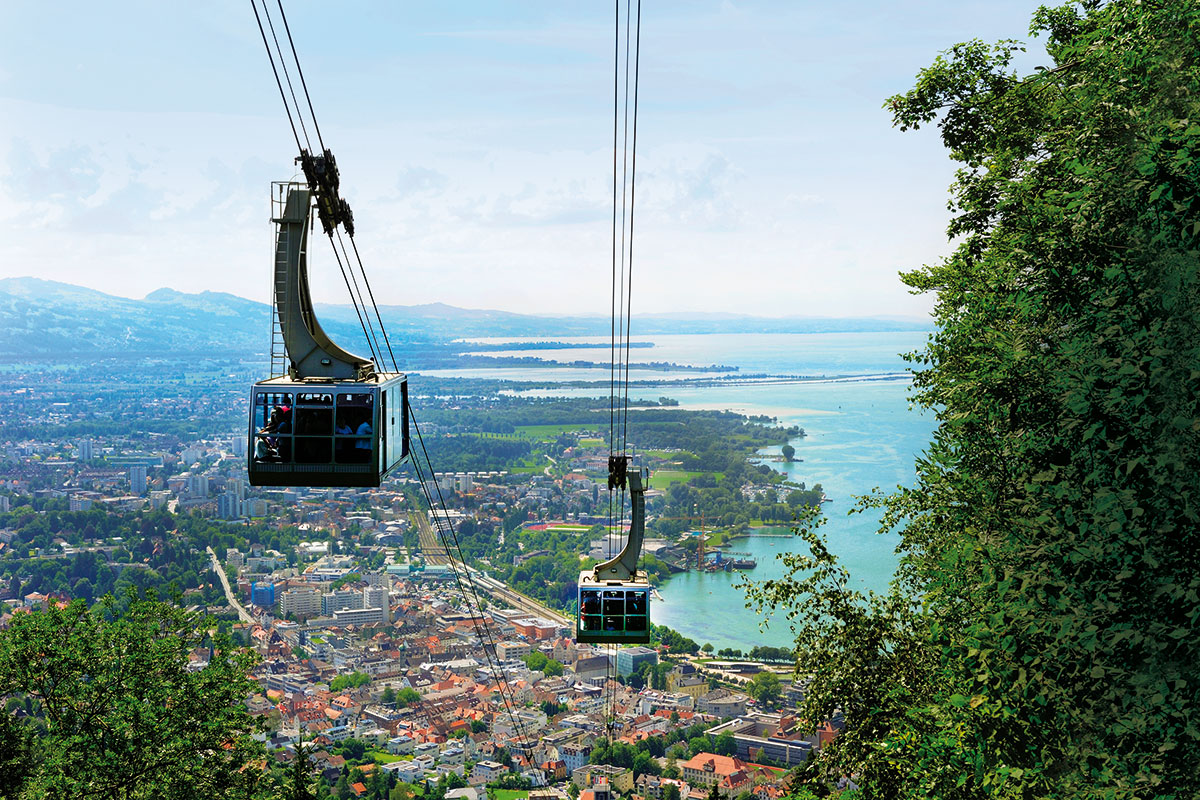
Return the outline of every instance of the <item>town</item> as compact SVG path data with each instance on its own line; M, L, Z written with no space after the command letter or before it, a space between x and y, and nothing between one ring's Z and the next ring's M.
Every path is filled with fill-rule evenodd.
M26 437L4 441L0 465L0 625L25 610L134 590L166 589L189 608L208 615L259 658L252 676L262 691L244 702L262 723L264 743L280 765L301 757L336 797L387 797L407 793L471 798L485 790L587 798L782 797L789 770L805 763L837 734L841 717L805 722L794 713L805 692L786 650L720 651L656 625L650 646L587 646L574 642L573 574L611 553L619 534L600 513L604 476L603 437L585 425L546 425L513 430L518 456L500 469L435 473L423 484L407 472L370 489L255 488L246 481L246 436L204 430L205 421L234 419L235 393L182 391L177 402L159 402L151 420L190 405L207 415L185 416L199 437L147 430L66 438ZM644 549L654 577L721 562L722 535L693 520L664 519ZM105 404L64 386L50 391L11 386L4 394L10 429L50 422L64 431L103 414ZM680 469L697 459L689 452L661 444L645 452L656 473L682 479L646 492L665 519L673 491L702 502L705 472ZM766 467L746 469L739 500L748 505L787 491ZM456 441L473 436L460 426L440 432L446 416L426 425L426 436ZM441 497L453 539L423 497ZM211 653L202 648L189 654L191 669L203 669Z

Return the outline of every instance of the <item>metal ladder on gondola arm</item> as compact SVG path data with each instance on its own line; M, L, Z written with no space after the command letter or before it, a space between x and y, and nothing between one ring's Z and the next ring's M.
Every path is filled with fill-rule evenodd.
M276 267L273 271L272 286L270 371L271 377L283 377L288 375L290 365L279 310L287 307L289 299L288 281L285 272L277 268L279 264L287 261L289 246L288 231L286 226L277 223L276 228L274 263ZM281 187L279 198L272 197L272 219L281 218L285 201ZM302 241L302 247L307 245Z

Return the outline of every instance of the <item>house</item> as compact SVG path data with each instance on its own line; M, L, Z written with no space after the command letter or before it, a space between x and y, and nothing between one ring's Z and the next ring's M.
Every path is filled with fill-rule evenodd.
M622 793L629 793L633 788L634 784L632 771L626 768L607 765L586 765L571 771L572 782L581 789L593 787L598 783L602 783Z
M685 781L695 787L710 787L716 783L720 796L728 798L732 798L744 791L749 791L753 786L753 781L744 762L734 757L722 756L710 753L699 753L694 757L678 765Z
M384 765L383 769L387 772L395 774L399 781L407 783L415 783L419 781L425 770L420 765L416 764L412 761L395 761Z
M485 783L490 783L509 771L508 768L498 762L487 760L476 762L472 771L472 778L477 779Z
M406 735L399 735L389 740L387 744L387 749L390 754L395 755L403 755L414 753L415 744L414 740L410 737Z

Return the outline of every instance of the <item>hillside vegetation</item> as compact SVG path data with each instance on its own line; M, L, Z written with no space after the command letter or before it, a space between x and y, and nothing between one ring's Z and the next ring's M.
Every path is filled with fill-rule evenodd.
M904 277L913 289L936 293L938 331L916 361L915 398L941 422L912 489L885 498L885 524L903 533L903 563L890 595L862 598L810 528L811 555L791 558L792 577L758 586L754 596L765 605L792 604L802 666L817 670L804 714L818 720L843 707L848 727L814 765L829 780L853 772L867 798L1131 798L1200 797L1200 680L1200 579L1196 555L1200 548L1200 339L1197 322L1200 221L1200 7L1193 2L1079 3L1034 14L1033 33L1045 34L1052 63L1026 76L1010 69L1017 42L958 44L920 73L915 89L887 103L901 129L936 123L959 171L952 188L954 255Z

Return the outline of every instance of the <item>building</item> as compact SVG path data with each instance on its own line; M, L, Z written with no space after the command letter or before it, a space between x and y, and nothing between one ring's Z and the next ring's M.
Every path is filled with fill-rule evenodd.
M246 450L247 444L246 439L240 436L231 437L230 444L231 454L236 457L241 457L246 455Z
M710 690L707 681L698 674L690 674L682 677L676 680L672 691L679 693L686 694L694 698L699 698ZM671 687L670 682L667 687Z
M634 788L633 772L627 768L608 765L593 765L589 764L571 771L572 782L581 789L591 788L598 784L610 786L622 793L628 793Z
M267 583L251 582L251 603L262 608L269 609L274 608L276 600L274 583L266 582Z
M208 476L192 474L188 476L186 485L187 493L190 497L207 497L210 489Z
M235 494L227 491L218 496L217 505L217 517L223 519L234 519L240 516L241 510L241 503L237 498Z
M658 656L657 651L646 647L637 646L619 649L616 656L617 671L620 676L627 677L635 673L643 663L649 663L655 666L658 662Z
M484 783L490 783L509 771L508 768L498 762L487 760L476 762L471 774L473 779L477 780Z
M148 486L148 475L146 465L135 464L128 467L127 472L130 485L130 490L133 494L138 495L144 494Z
M363 592L352 589L342 589L335 592L325 593L322 597L322 615L329 616L342 609L363 609L365 598Z
M308 587L294 587L281 593L279 599L279 615L283 617L291 616L299 621L321 613L321 594L317 589Z
M227 564L236 568L242 567L245 563L243 554L237 548L228 548L226 552L226 556L225 560Z
M588 744L580 743L569 744L559 747L559 755L565 763L568 772L573 774L575 770L586 765L590 757L593 748Z
M383 585L371 585L363 591L364 601L363 608L382 608L385 612L385 621L390 621L390 608L389 589Z
M736 757L721 756L711 753L700 753L688 761L678 764L684 781L695 787L699 786L710 787L716 783L721 797L731 798L753 787L753 780L746 769L747 765Z
M269 508L266 500L262 498L247 498L243 503L242 511L244 516L253 517L265 517Z
M717 689L700 696L696 701L696 711L722 718L736 717L746 713L749 700L748 696L739 692L733 692L723 689Z
M736 718L706 731L707 735L714 738L726 732L731 733L737 745L737 757L753 761L765 757L789 767L803 763L822 742L820 732L802 728L798 720L778 715L751 712L744 716Z
M247 481L240 478L227 478L225 482L225 490L232 493L239 502L245 501Z
M333 616L338 626L353 625L359 626L387 622L387 617L385 610L381 608L348 608L333 612Z
M512 619L511 623L518 634L531 641L543 641L555 638L561 626L549 620L538 618L532 618Z
M508 640L500 642L496 646L496 650L500 659L507 660L523 658L529 655L532 651L531 646L525 642Z

